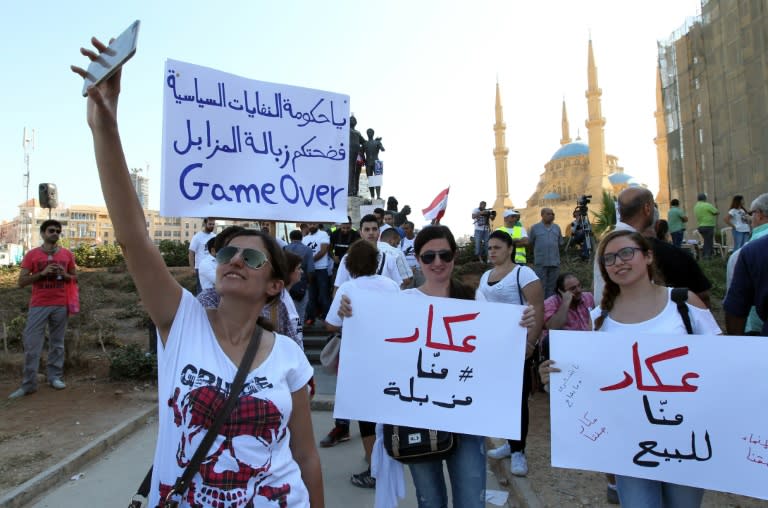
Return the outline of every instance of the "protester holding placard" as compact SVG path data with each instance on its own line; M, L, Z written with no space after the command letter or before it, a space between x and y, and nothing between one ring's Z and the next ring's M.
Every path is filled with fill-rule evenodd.
M171 276L159 252L147 234L144 214L135 193L124 191L132 185L118 130L117 109L121 75L121 70L97 86L88 87L87 120L92 133L98 171L106 204L129 270L144 305L157 329L161 344L158 348L158 439L151 478L149 506L160 506L168 495L176 490L181 494L170 499L182 506L212 506L225 499L237 499L238 504L260 506L266 503L295 507L324 507L320 461L313 439L307 384L313 372L302 350L290 339L262 327L260 313L266 302L279 298L286 272L282 252L273 238L260 231L247 230L234 233L217 253L216 289L221 298L218 308L207 310ZM235 406L223 423L213 421L230 397L229 388L247 351L256 353L242 371L245 375L243 387L232 400ZM220 429L211 435L214 441L202 460L192 457L204 436L215 425ZM98 52L81 48L81 53L96 62L107 47L95 38L91 39ZM188 466L196 461L198 470L187 482L180 479ZM85 78L86 70L73 66L72 71Z
M388 277L377 273L378 265L378 249L372 244L364 240L357 240L349 248L347 253L344 257L346 268L351 278L338 287L328 313L326 321L326 327L330 332L342 330L343 319L339 317L338 312L342 296L347 294L351 288L364 289L380 292L397 292L399 288L398 284ZM376 484L375 479L371 477L371 453L375 439L375 423L371 422L359 421L359 428L366 460L370 465L365 471L352 475L351 480L353 485L364 488L373 488ZM344 335L344 340L364 340L367 338Z
M599 268L606 282L600 305L593 313L594 329L616 333L687 334L686 325L680 310L671 297L672 289L653 284L653 252L650 242L638 233L620 229L609 234L601 241L598 251ZM617 484L621 505L626 508L639 507L695 507L700 506L704 491L699 488L653 480L617 475ZM688 291L686 307L693 334L705 335L720 334L720 329L711 313L694 293ZM552 359L542 363L539 370L544 382L548 384L550 372L559 372Z
M445 460L451 480L453 506L464 508L485 508L486 458L484 436L458 434L457 444L449 457L445 459L435 459L409 464L416 490L419 508L448 506L446 484L443 469ZM474 298L474 290L452 278L457 247L453 234L445 225L432 225L421 230L414 240L414 250L425 279L425 283L417 288L403 290L403 294L425 297L456 298L470 300ZM388 476L392 469L385 465L374 471L377 481L377 500L380 494L378 486L390 484ZM523 313L519 326L531 328L537 323L533 306L528 306ZM352 304L348 296L342 296L337 315L349 318L352 314ZM383 450L379 427L377 431L377 444L373 455L389 457Z
M476 295L477 300L523 305L532 304L536 313L536 324L528 329L525 366L523 372L523 390L521 402L521 435L519 440L510 440L500 447L489 451L487 456L497 459L511 455L510 470L515 476L526 476L528 471L525 449L529 421L528 400L531 389L531 375L530 368L533 351L543 328L544 300L544 291L540 280L532 269L524 265L519 265L514 262L515 248L513 240L509 234L500 229L490 234L488 244L488 257L494 268L484 273L481 278Z

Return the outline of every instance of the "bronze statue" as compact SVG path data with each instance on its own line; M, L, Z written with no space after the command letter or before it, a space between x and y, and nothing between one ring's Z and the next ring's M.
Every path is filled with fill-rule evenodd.
M373 138L374 134L374 130L370 128L366 130L368 139L364 144L365 157L366 173L369 179L369 191L372 198L380 199L380 190L381 174L377 175L379 179L374 179L374 183L378 183L378 185L371 185L370 181L374 174L374 170L378 161L380 167L381 165L378 158L379 152L385 150L381 141L382 137Z
M363 147L365 140L361 133L355 129L357 122L356 118L352 114L350 121L348 160L348 196L356 196L359 191L359 181L362 164L362 159L364 156ZM358 157L362 158L358 164Z

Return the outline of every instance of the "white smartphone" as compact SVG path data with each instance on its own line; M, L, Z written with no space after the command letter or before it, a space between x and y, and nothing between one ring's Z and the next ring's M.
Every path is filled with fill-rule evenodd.
M82 95L87 97L87 91L88 87L97 85L114 74L114 72L118 69L135 54L139 29L140 25L140 21L136 20L116 39L108 46L107 50L101 53L98 59L91 62L87 70L87 74L83 84Z

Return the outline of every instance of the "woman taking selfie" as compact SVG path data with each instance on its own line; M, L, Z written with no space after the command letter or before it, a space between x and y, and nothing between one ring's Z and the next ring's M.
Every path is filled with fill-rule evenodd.
M87 119L92 133L98 171L105 200L117 238L140 297L158 331L161 344L158 348L159 429L148 505L159 507L185 469L229 395L229 387L250 344L256 356L245 366L246 378L228 418L221 424L213 442L187 487L175 499L181 507L219 505L225 500L236 500L239 506L259 506L320 507L324 505L320 462L314 443L306 384L313 372L300 348L291 339L261 328L260 314L266 302L279 298L286 276L284 258L274 239L258 231L246 230L233 234L217 253L216 288L221 298L218 308L207 310L173 278L147 232L144 214L135 193L125 191L132 188L117 125L117 111L121 70L97 86L88 88ZM80 49L92 61L108 48L95 38L91 40L97 51ZM86 70L73 66L72 71L85 78Z
M593 311L594 330L625 334L643 333L687 335L686 326L671 295L672 288L654 284L653 256L650 244L640 233L625 230L611 232L601 241L598 251L599 268L606 282L600 306ZM700 506L703 495L703 489L655 480L616 475L618 492L621 505L626 508L640 507L645 508L694 508ZM693 334L716 335L722 333L711 313L694 293L688 292L688 308ZM561 371L554 367L555 361L549 360L542 363L539 369L543 382L548 383L550 373Z

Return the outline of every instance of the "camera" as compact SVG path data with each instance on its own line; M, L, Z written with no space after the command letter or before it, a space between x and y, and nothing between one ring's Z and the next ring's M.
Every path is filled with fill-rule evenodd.
M588 212L588 205L591 201L592 195L582 195L577 198L576 204L578 205L574 208L574 212L578 212L579 216L586 217Z
M480 215L491 220L491 221L495 220L497 214L495 210L485 209L480 211Z

